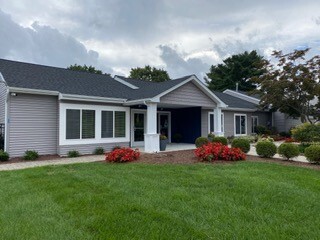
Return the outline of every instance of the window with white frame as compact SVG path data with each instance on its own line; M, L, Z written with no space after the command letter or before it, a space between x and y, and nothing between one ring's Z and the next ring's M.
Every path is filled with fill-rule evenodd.
M101 138L113 138L114 130L113 132L114 126L114 116L113 111L102 111L101 114Z
M252 121L252 133L256 133L256 127L257 127L259 123L258 122L258 116L253 116L251 117Z
M247 116L244 114L235 114L234 117L235 134L236 135L246 135L247 133Z
M123 111L102 111L101 114L101 138L116 138L125 137L126 131L126 113Z
M66 139L90 139L95 138L95 110L89 110L71 109L67 109L66 112Z
M214 114L213 112L209 112L209 116L208 127L209 132L211 133L215 132L214 125ZM222 112L221 117L221 132L224 132L224 115Z

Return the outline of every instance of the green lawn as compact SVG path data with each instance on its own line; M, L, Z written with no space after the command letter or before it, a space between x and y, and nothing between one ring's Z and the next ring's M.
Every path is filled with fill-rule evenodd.
M319 239L320 233L320 171L301 168L264 163L240 162L235 164L215 165L205 164L183 165L111 164L95 163L47 167L7 172L0 172L0 239L232 239Z

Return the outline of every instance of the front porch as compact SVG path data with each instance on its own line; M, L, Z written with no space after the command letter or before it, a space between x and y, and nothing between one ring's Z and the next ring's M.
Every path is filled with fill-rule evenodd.
M192 150L196 149L195 144L187 143L168 143L165 151L160 151L163 152L169 152L185 150ZM140 146L142 147L138 147L138 148L140 152L146 152L144 146Z

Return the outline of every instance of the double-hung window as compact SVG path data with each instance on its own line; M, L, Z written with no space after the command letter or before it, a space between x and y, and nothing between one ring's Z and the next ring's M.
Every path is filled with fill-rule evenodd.
M89 110L71 109L67 109L66 112L66 139L94 139L95 137L95 110Z
M235 135L246 135L247 133L247 116L244 114L235 114L234 117L235 133Z
M126 133L126 112L122 111L102 111L101 114L101 138L118 138L125 137Z
M208 129L210 133L211 133L215 132L214 125L214 121L215 121L214 117L214 113L213 112L209 112L209 124ZM221 117L221 132L224 132L224 115L222 112Z

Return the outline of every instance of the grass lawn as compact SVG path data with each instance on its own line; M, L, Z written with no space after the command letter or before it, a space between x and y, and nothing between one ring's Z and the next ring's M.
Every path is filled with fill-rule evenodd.
M0 172L0 239L212 239L319 239L320 233L320 171L274 164L246 162L240 162L235 164L197 164L181 165L115 164L95 163L46 167L16 171Z

